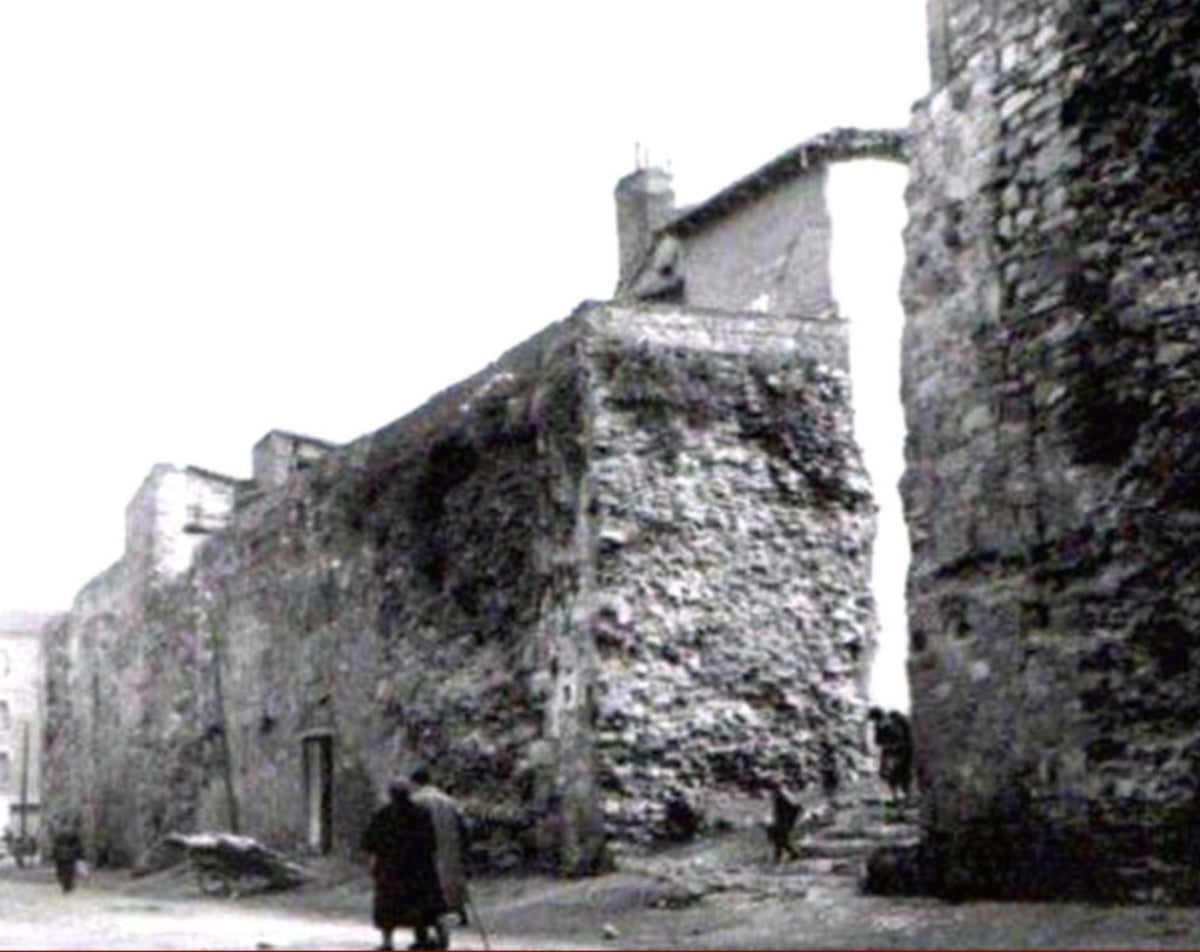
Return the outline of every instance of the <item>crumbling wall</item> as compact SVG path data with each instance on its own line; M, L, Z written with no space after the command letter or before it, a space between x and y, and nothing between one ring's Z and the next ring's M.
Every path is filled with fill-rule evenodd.
M307 469L317 460L326 455L332 447L328 442L279 430L273 430L259 440L254 446L252 456L252 469L254 482L259 490L272 490L284 485L292 474Z
M130 862L138 849L134 820L139 810L139 791L150 762L138 740L146 704L154 703L143 669L142 600L146 586L128 569L136 560L116 564L87 584L77 595L69 613L46 630L47 680L44 766L46 782L45 813L49 825L77 817L88 831L88 860L94 864Z
M277 494L257 502L236 518L232 532L207 550L195 584L217 594L204 623L219 639L224 672L224 709L242 814L247 828L273 831L284 842L300 837L304 820L300 774L301 735L328 730L334 742L334 842L352 849L382 786L392 774L421 760L431 765L441 782L470 801L488 836L496 834L496 862L526 861L541 849L553 861L558 848L539 827L541 807L554 794L556 758L531 762L530 747L543 736L542 706L533 677L544 664L545 615L574 592L568 581L580 556L569 548L553 565L542 553L551 538L569 536L576 517L571 483L581 474L546 463L558 439L574 440L572 408L578 401L571 367L572 329L552 329L403 420L327 456ZM564 373L545 369L562 359Z
M211 647L197 623L199 600L187 576L196 553L207 537L225 528L239 482L198 468L159 464L152 468L126 509L126 546L123 558L81 589L64 621L47 630L47 721L44 753L49 787L47 815L53 823L75 816L83 822L92 863L127 865L166 832L195 825L199 792L221 761L220 739L206 713L211 707Z
M625 313L596 314L591 350L595 411L589 484L597 558L595 729L609 828L642 835L660 828L667 794L676 790L710 818L746 810L745 796L759 796L767 779L784 780L798 789L814 781L823 744L837 751L842 782L849 786L862 775L866 660L874 650L876 625L868 578L875 509L851 430L845 323L661 309L650 320L632 321Z
M951 68L915 116L905 303L904 395L909 435L904 493L913 545L910 599L914 716L928 845L942 890L961 893L1185 900L1197 899L1197 804L1200 798L1196 633L1200 628L1200 564L1195 553L1199 389L1194 138L1200 117L1200 15L1188 3L1014 3L949 4Z
M806 779L822 739L844 744L847 777L860 769L865 667L874 634L866 574L873 511L849 428L844 324L668 308L588 305L395 424L315 458L276 487L242 487L225 529L210 534L185 575L138 573L145 560L126 560L84 590L53 649L55 709L66 724L51 746L61 790L84 807L89 831L129 860L169 828L234 827L284 849L322 848L305 773L305 745L317 740L331 751L330 841L350 854L387 778L419 761L467 803L480 828L479 852L491 865L536 864L583 873L604 863L607 835L653 835L668 786L756 795L770 772Z

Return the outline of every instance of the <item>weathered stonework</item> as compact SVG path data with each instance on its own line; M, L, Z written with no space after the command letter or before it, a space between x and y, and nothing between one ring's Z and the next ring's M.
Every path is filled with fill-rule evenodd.
M758 795L767 776L812 777L822 741L840 750L847 784L863 772L864 678L876 635L867 575L875 512L851 432L843 322L649 305L590 304L391 426L336 448L282 434L256 446L254 483L233 483L200 471L160 468L129 510L135 525L126 558L82 590L69 617L49 632L47 788L57 810L80 809L98 860L129 862L167 830L231 825L281 847L352 851L384 780L417 758L433 764L441 782L466 800L482 831L481 850L492 864L535 863L581 872L603 864L607 838L654 836L667 792L677 786L714 817ZM175 526L206 529L186 571L175 572L176 548L160 541Z
M479 817L492 863L538 862L580 872L602 864L606 837L653 835L667 790L678 786L712 812L744 804L768 775L811 776L824 741L841 753L847 780L862 772L863 680L874 634L867 573L873 511L849 429L844 329L830 291L823 163L862 154L910 157L903 395L909 428L904 496L912 541L910 666L927 874L943 894L1196 902L1200 897L1200 555L1200 340L1196 194L1200 181L1200 12L1183 0L929 0L934 91L916 110L911 134L838 134L791 151L697 208L673 213L668 182L644 169L622 183L620 305L589 305L403 420L341 448L278 433L256 446L253 484L171 467L157 468L130 508L127 557L81 591L70 615L47 629L47 807L82 811L96 859L127 862L168 829L233 825L282 847L350 850L385 776L415 758L430 760Z
M1200 684L1200 562L1195 543L1200 495L1200 346L1196 136L1200 126L1200 14L1187 2L938 2L932 3L934 74L942 82L914 115L903 391L909 431L904 493L914 550L910 579L911 677L927 846L940 889L957 894L1200 900Z

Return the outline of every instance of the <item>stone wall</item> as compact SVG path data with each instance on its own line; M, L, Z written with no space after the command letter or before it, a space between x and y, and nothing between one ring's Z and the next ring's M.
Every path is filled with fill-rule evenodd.
M823 742L838 751L846 784L861 776L865 680L876 634L869 570L875 510L851 431L846 363L845 325L840 322L752 318L661 309L651 321L630 321L624 312L599 312L593 319L594 410L589 485L592 534L598 550L592 627L597 661L595 724L600 775L610 829L653 829L661 812L663 791L674 785L712 805L731 792L757 793L769 776L784 777L797 787L813 780Z
M1199 899L1200 737L1196 707L1200 610L1200 561L1195 550L1200 404L1195 133L1200 129L1200 14L1188 2L1010 2L940 4L947 18L945 82L915 114L905 304L904 396L909 434L904 492L914 550L910 579L911 673L925 828L942 889L956 893L1184 900Z
M143 612L141 601L149 587L119 562L87 584L77 595L71 611L43 630L46 659L46 717L44 759L45 794L44 815L49 827L78 816L91 832L89 858L92 862L127 859L121 827L137 810L137 788L146 780L138 727L148 697L143 696L142 648L136 637Z
M847 783L863 770L863 680L875 633L867 576L873 509L850 428L844 324L666 307L588 305L391 426L321 455L275 488L242 487L224 530L209 534L187 573L144 581L125 560L80 592L71 615L48 636L52 718L47 761L56 810L81 810L98 860L131 861L168 828L235 827L285 849L331 848L350 853L387 777L419 760L431 764L440 782L465 799L480 830L480 858L494 866L522 863L583 872L604 863L607 838L655 836L666 792L677 787L716 817L734 799L758 798L767 775L809 775L823 739L841 745ZM327 750L332 800L322 815L311 778Z
M304 470L326 454L333 447L330 443L301 435L273 429L255 444L252 455L252 469L254 482L260 490L274 489L284 484L292 473Z

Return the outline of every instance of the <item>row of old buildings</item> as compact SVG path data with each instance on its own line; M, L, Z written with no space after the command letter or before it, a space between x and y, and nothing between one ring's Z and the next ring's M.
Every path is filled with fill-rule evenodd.
M904 133L837 130L800 145L696 207L677 209L664 172L639 168L616 186L621 269L615 301L588 304L396 423L343 446L272 431L253 450L253 477L244 481L190 466L156 465L127 508L124 558L91 581L45 633L45 794L50 813L80 815L98 861L130 864L170 829L230 826L289 849L350 850L388 775L420 759L479 814L486 861L586 870L602 866L609 837L653 837L669 793L682 792L710 817L741 815L772 778L806 782L821 750L837 749L847 781L865 771L866 678L877 638L869 575L875 506L851 428L847 328L832 287L828 180L833 171L904 161Z
M641 168L617 185L620 279L615 301L589 303L397 422L340 447L275 432L258 445L251 481L178 467L156 467L129 509L125 558L83 588L70 611L44 628L43 809L82 814L97 859L129 863L168 829L227 825L287 848L349 850L388 773L423 760L476 812L487 862L586 871L603 865L607 839L652 836L667 792L689 796L707 816L741 816L771 778L805 779L828 748L850 782L864 772L865 672L876 647L868 568L875 510L852 431L845 321L829 278L828 176L878 157L909 163L902 393L908 428L903 495L914 555L909 577L913 717L922 800L918 886L947 894L1194 902L1200 895L1200 719L1195 712L1200 569L1195 543L1200 395L1194 141L1200 100L1200 14L1187 1L929 0L934 90L915 107L910 133L837 131L797 147L693 209L676 209L666 174Z

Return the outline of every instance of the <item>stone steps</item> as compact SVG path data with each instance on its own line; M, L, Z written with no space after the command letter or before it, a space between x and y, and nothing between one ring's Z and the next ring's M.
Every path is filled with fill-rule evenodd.
M814 875L853 876L861 875L868 857L879 847L913 843L920 839L915 808L908 804L898 807L886 798L869 793L856 799L839 803L836 812L827 821L809 829L797 842L806 869Z
M839 859L864 858L870 854L877 846L881 845L880 841L873 839L825 839L807 841L799 845L799 851L804 858L820 858Z
M871 839L883 841L910 838L916 825L909 823L878 823L876 824L860 824L835 827L817 831L823 838L834 839Z

